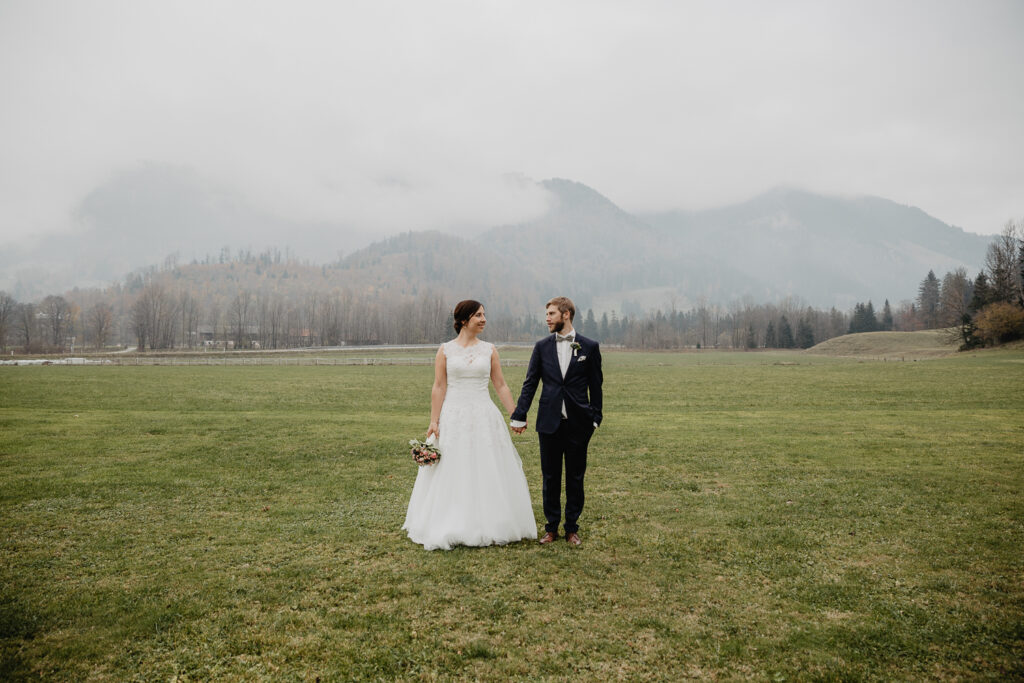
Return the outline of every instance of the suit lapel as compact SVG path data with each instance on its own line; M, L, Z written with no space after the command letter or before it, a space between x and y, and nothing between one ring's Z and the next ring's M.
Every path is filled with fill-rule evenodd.
M553 333L549 338L548 346L550 347L550 351L548 353L549 361L553 363L554 375L560 380L563 378L561 372L558 355L557 343Z

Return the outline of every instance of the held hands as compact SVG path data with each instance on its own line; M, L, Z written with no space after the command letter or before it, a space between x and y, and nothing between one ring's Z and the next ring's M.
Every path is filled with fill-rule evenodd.
M514 433L519 434L521 434L526 430L527 426L525 423L523 426L518 427L512 426L511 429Z

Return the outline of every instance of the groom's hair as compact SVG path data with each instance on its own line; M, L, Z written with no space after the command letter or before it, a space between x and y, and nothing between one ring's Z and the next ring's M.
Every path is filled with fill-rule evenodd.
M574 319L576 309L572 301L567 297L558 296L551 299L545 306L545 308L554 304L562 314L568 313L571 321L575 320Z
M476 312L483 306L480 302L473 300L464 300L457 304L453 312L454 323L453 325L456 333L459 333L461 329Z

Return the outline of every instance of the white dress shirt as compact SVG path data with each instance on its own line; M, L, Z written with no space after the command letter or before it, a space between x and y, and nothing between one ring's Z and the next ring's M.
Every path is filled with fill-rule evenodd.
M572 355L571 345L575 340L575 335L573 331L562 338L556 337L556 347L561 374L564 380ZM561 410L562 418L567 420L567 409L563 400Z

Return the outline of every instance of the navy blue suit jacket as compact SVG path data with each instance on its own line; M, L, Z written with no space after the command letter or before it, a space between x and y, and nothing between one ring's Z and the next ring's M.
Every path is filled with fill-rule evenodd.
M562 404L565 404L567 416L573 427L591 429L602 421L602 383L601 356L598 342L577 334L575 340L581 347L572 355L564 378L561 373L557 354L555 334L546 337L535 344L517 405L511 416L513 420L525 421L539 382L543 384L536 419L536 430L541 433L554 433L559 427L562 417Z

